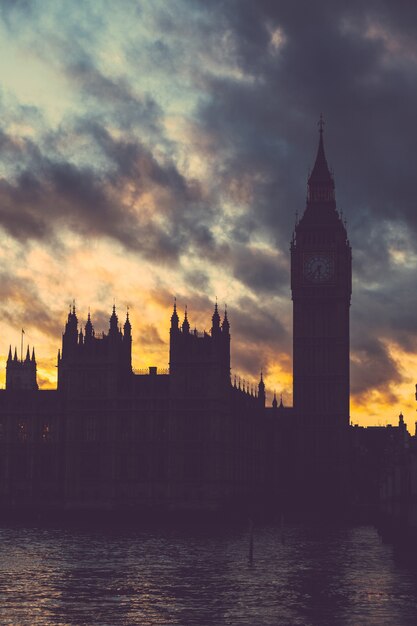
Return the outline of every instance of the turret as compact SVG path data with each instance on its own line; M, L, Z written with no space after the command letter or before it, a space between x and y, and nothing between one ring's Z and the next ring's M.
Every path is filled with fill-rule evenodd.
M174 309L171 317L170 340L170 358L169 363L172 389L177 396L185 397L185 395L216 397L223 396L229 392L230 386L230 335L222 330L217 303L215 304L212 319L211 333L203 332L198 332L196 328L191 332L187 306L185 307L184 318L179 330L176 302L174 302ZM226 316L226 329L228 324Z
M118 390L129 388L132 373L131 356L131 327L128 314L122 331L119 324L114 304L109 321L109 334L102 333L96 337L89 310L84 330L77 330L77 320L74 307L70 312L63 337L62 351L58 355L58 389L70 395L114 395Z
M114 306L113 304L113 308L111 316L109 322L109 335L114 335L118 334L119 331L118 326L118 318L116 314L115 304Z
M124 337L126 338L131 337L131 324L129 318L129 312L127 311L125 324L124 325Z
M68 317L63 335L62 354L63 357L69 354L73 354L76 349L77 344L78 340L78 320L76 314L75 308L75 304L73 304L69 311Z
M94 335L94 331L93 326L91 321L90 310L88 313L88 317L87 321L85 325L85 343L89 343L91 339Z
M171 316L171 326L170 331L171 333L176 332L178 331L179 327L179 320L177 312L176 299L175 297L174 302L173 312Z
M10 345L6 368L6 390L13 391L22 391L37 390L38 388L36 377L36 362L34 359L34 348L33 350L31 359L29 346L27 346L26 356L24 360L18 360L17 354L17 350L15 347L14 358L12 356L11 346Z
M404 417L402 413L400 413L399 418L398 426L399 430L405 432L407 429L406 425L404 421Z
M214 311L212 318L212 326L211 330L212 338L220 333L220 316L218 312L218 306L216 301Z
M183 333L188 334L189 334L190 325L188 320L187 313L187 305L185 308L184 322L183 320L182 329Z
M222 331L225 335L229 335L230 333L230 326L227 315L227 308L225 307L224 317L222 323Z
M265 391L265 385L263 379L263 374L261 370L260 380L258 386L258 398L260 405L264 407L265 405L266 396Z

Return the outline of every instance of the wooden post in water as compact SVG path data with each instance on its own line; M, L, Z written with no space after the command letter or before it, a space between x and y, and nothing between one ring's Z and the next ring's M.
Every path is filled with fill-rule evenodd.
M253 557L254 531L254 524L252 519L250 519L249 522L249 561L251 565L253 561Z

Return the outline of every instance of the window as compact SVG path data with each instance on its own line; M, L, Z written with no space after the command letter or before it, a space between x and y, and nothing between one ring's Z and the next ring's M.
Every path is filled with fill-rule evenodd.
M52 440L52 428L50 423L45 421L42 425L41 436L43 442L48 442Z
M17 433L18 441L22 442L26 442L28 439L28 427L27 420L19 420L17 427Z

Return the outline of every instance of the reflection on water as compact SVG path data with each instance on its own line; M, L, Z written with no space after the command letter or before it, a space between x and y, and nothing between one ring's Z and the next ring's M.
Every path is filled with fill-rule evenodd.
M257 624L315 626L415 626L417 611L417 573L394 560L392 547L382 544L375 531L369 527L327 529L294 525L286 529L283 543L279 527L255 527L253 564L248 561L248 528L174 528L93 530L69 528L31 528L11 526L0 528L0 624L112 624L171 624L186 625Z

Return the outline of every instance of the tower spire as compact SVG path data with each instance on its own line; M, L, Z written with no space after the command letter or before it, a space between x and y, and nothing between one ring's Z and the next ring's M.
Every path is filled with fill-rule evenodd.
M179 318L177 312L177 305L176 298L175 296L174 301L173 312L171 318L171 330L176 331L178 330L179 324Z
M225 305L224 316L222 323L222 331L227 334L228 334L230 329L230 325L227 314L227 305Z
M129 336L131 333L131 325L129 317L129 307L127 307L126 316L126 320L124 326L124 334L125 336Z
M182 331L187 334L189 333L190 325L188 320L187 305L185 307L185 311L184 320L182 326Z
M333 177L328 165L325 153L324 144L324 121L322 113L318 122L319 136L319 143L315 162L308 179L308 193L307 197L308 203L334 202L334 189L335 187Z
M118 317L116 313L116 309L115 304L113 304L112 313L110 317L110 325L109 332L116 334L118 331Z
M85 325L85 336L87 341L89 341L93 334L93 326L91 320L90 307L88 310L88 316L87 321Z
M324 146L324 141L323 137L324 133L324 121L322 113L318 122L319 134L319 143L315 163L309 177L309 185L312 183L324 182L333 183L333 178L327 163Z
M265 390L265 385L263 379L263 372L261 369L260 376L260 380L258 386L258 395L259 401L262 406L265 406L265 401L266 397Z
M218 333L220 329L220 316L218 310L217 297L216 299L213 316L212 317L212 330L211 328L212 335L214 335Z

